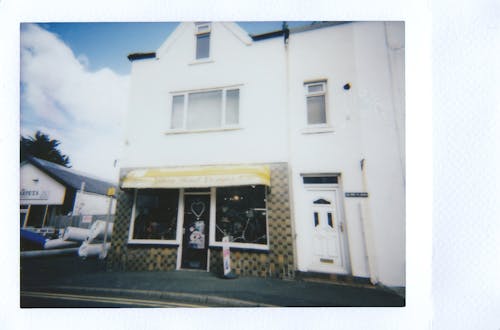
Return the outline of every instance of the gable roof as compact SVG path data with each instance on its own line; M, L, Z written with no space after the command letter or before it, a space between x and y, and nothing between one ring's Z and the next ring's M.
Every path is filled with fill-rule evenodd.
M211 22L222 25L244 44L249 45L254 41L259 41L284 36L286 40L289 34L299 33L313 30L345 24L352 23L352 21L325 21L321 22L315 22L309 25L272 31L259 34L253 34L249 35L246 31L237 24L233 22ZM188 28L189 24L194 24L194 22L181 22L167 38L161 46L154 52L147 52L131 53L126 57L131 61L146 59L158 58L171 47L180 36L184 30Z
M164 54L176 41L183 33L186 30L197 22L181 22L175 29L167 38L163 44L158 48L155 54L157 58ZM243 30L240 26L233 22L211 22L211 24L217 24L227 29L231 33L239 40L247 46L252 44L252 39L245 30Z
M86 174L78 172L69 168L44 160L34 157L28 157L27 161L46 173L57 181L66 186L76 190L80 190L82 182L85 182L84 191L103 195L107 195L108 188L112 187L117 188L117 185L90 176Z

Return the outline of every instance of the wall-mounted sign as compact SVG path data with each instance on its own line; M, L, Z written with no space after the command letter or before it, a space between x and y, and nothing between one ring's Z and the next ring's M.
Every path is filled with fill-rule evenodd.
M23 200L48 200L49 198L49 191L41 190L33 190L21 189L20 194L20 199Z
M362 198L366 198L368 197L368 193L366 192L346 192L345 195L345 197L349 197Z

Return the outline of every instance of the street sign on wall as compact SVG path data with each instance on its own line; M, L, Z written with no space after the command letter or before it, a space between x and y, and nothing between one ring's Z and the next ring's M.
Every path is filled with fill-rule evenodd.
M346 192L345 195L345 197L356 198L366 198L368 197L368 193L366 192Z

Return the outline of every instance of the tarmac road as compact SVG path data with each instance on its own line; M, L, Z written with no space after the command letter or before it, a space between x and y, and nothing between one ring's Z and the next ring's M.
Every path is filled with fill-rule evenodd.
M90 295L59 293L40 292L34 291L21 291L21 307L24 308L161 308L172 307L191 308L210 307L201 305L166 301L162 300L144 299Z
M31 308L36 307L207 307L355 307L405 307L405 298L394 292L380 287L365 285L352 285L314 282L302 280L287 281L274 278L241 277L234 279L223 279L214 273L196 271L158 271L142 272L120 271L106 271L105 261L97 259L81 259L76 256L50 257L21 259L21 307Z

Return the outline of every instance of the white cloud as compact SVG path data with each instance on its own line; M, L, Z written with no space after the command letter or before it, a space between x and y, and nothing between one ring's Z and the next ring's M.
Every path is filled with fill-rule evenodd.
M78 55L77 59L81 65L85 67L86 68L88 68L90 64L90 62L87 56L83 54L79 54L81 55Z
M117 180L117 169L113 167L114 160L118 158L122 139L122 124L127 105L129 76L121 76L106 68L95 72L87 71L88 58L85 54L75 55L69 47L53 34L35 25L23 25L21 32L21 80L22 84L21 107L21 131L23 135L31 135L35 130L40 130L61 141L60 150L69 156L74 168L94 175L113 180Z

